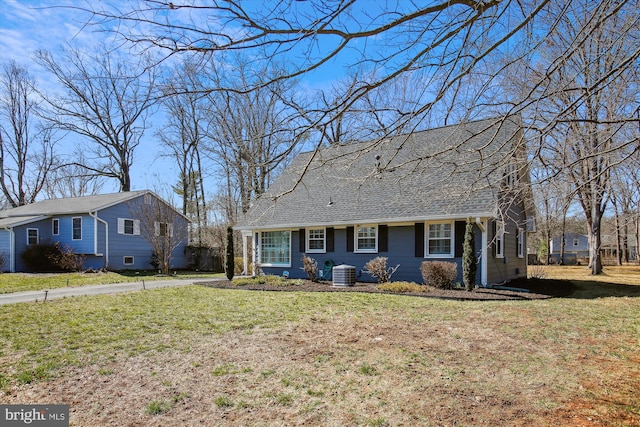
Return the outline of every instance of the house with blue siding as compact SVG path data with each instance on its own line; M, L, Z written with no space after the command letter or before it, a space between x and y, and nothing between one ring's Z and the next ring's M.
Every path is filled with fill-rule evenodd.
M147 270L152 268L152 254L161 238L171 250L171 268L186 268L186 247L188 243L188 219L153 192L145 190L118 193L46 200L6 210L0 212L0 255L4 260L3 271L16 272L29 271L29 267L22 259L21 255L28 246L48 242L57 242L84 258L84 268L119 270Z
M305 279L301 260L304 254L316 260L323 273L331 271L324 267L344 264L356 267L358 281L374 281L364 270L364 265L376 256L388 257L387 266L400 266L391 279L422 282L420 267L423 261L447 261L458 263L458 281L462 282L462 250L466 221L474 223L477 270L476 283L488 285L527 275L526 250L527 233L534 231L532 195L521 119L517 115L464 123L377 140L324 147L298 155L265 193L256 200L234 228L242 232L245 270Z

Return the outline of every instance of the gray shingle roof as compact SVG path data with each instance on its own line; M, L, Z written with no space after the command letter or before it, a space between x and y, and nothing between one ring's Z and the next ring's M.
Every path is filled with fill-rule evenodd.
M522 142L521 121L516 116L505 119L491 119L438 128L383 140L334 146L299 155L266 192L258 198L235 228L242 229L294 227L367 223L384 223L492 215L496 207L498 186L503 176L507 162L515 152L515 147Z
M2 211L0 211L0 227L16 225L33 221L47 216L80 213L94 212L134 198L148 192L148 190L136 191L77 197L45 200L22 206Z

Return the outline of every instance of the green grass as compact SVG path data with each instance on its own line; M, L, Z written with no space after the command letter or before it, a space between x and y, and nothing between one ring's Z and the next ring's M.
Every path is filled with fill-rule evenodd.
M315 416L320 424L336 411L362 425L410 424L405 414L411 414L418 425L431 414L424 405L448 418L463 420L465 401L473 408L511 408L527 414L526 425L554 425L540 420L573 399L602 419L624 419L606 425L631 425L638 419L637 388L640 320L640 287L574 279L577 291L570 297L527 301L452 301L379 294L343 293L255 292L192 286L123 294L57 300L49 302L0 306L0 388L45 382L69 372L67 368L100 366L99 375L109 377L118 373L116 362L140 355L156 361L161 354L177 358L206 342L232 333L240 355L251 354L241 347L252 343L252 336L270 336L268 343L286 339L286 355L267 352L254 359L235 356L216 346L210 349L213 358L217 351L226 356L200 368L193 364L194 375L207 376L218 385L228 384L208 401L215 407L241 415L249 407L254 417L272 410ZM146 414L179 411L168 396L151 395Z
M181 272L177 272L176 276L162 276L153 271L128 271L118 273L114 272L86 273L66 273L38 274L16 273L4 273L0 274L0 293L8 293L38 290L48 290L65 287L74 287L92 285L117 283L134 282L144 279L145 281L156 280L166 280L172 278L193 279L219 277L225 277L222 273L215 274L211 273Z

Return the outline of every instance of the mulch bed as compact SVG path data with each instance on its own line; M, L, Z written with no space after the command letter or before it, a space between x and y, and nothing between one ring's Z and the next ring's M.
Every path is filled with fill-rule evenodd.
M379 290L376 283L357 282L354 286L333 286L331 282L313 282L306 279L302 284L280 285L275 285L262 284L238 286L227 280L198 283L201 285L214 288L256 291L341 292L354 292L379 293L459 300L525 300L544 299L569 295L574 291L571 282L559 280L518 279L505 284L505 286L529 290L526 292L502 289L478 288L470 292L463 290L445 290L429 287L428 292L418 293L395 293Z

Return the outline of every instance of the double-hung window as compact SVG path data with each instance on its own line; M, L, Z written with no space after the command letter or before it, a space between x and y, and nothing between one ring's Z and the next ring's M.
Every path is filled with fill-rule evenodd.
M289 230L284 230L280 231L263 231L260 235L260 263L264 266L285 266L289 267L291 264L291 234Z
M81 240L82 238L82 218L80 217L73 217L72 220L72 240Z
M444 222L442 223L427 223L426 248L426 257L454 257L454 233L453 224L450 222Z
M140 235L140 220L129 219L125 218L118 218L118 231L117 229L118 234L131 235Z
M378 236L378 230L377 226L373 225L360 225L356 227L355 240L355 252L366 252L373 253L377 252Z
M504 258L504 244L505 226L503 221L497 221L496 224L495 248L495 253L497 258Z
M518 228L517 249L517 255L520 259L524 257L524 250L525 234L523 229L522 228Z
M307 230L306 252L311 253L326 253L326 228L312 228Z
M39 242L39 230L36 228L28 228L27 231L27 244L30 245L37 245Z

